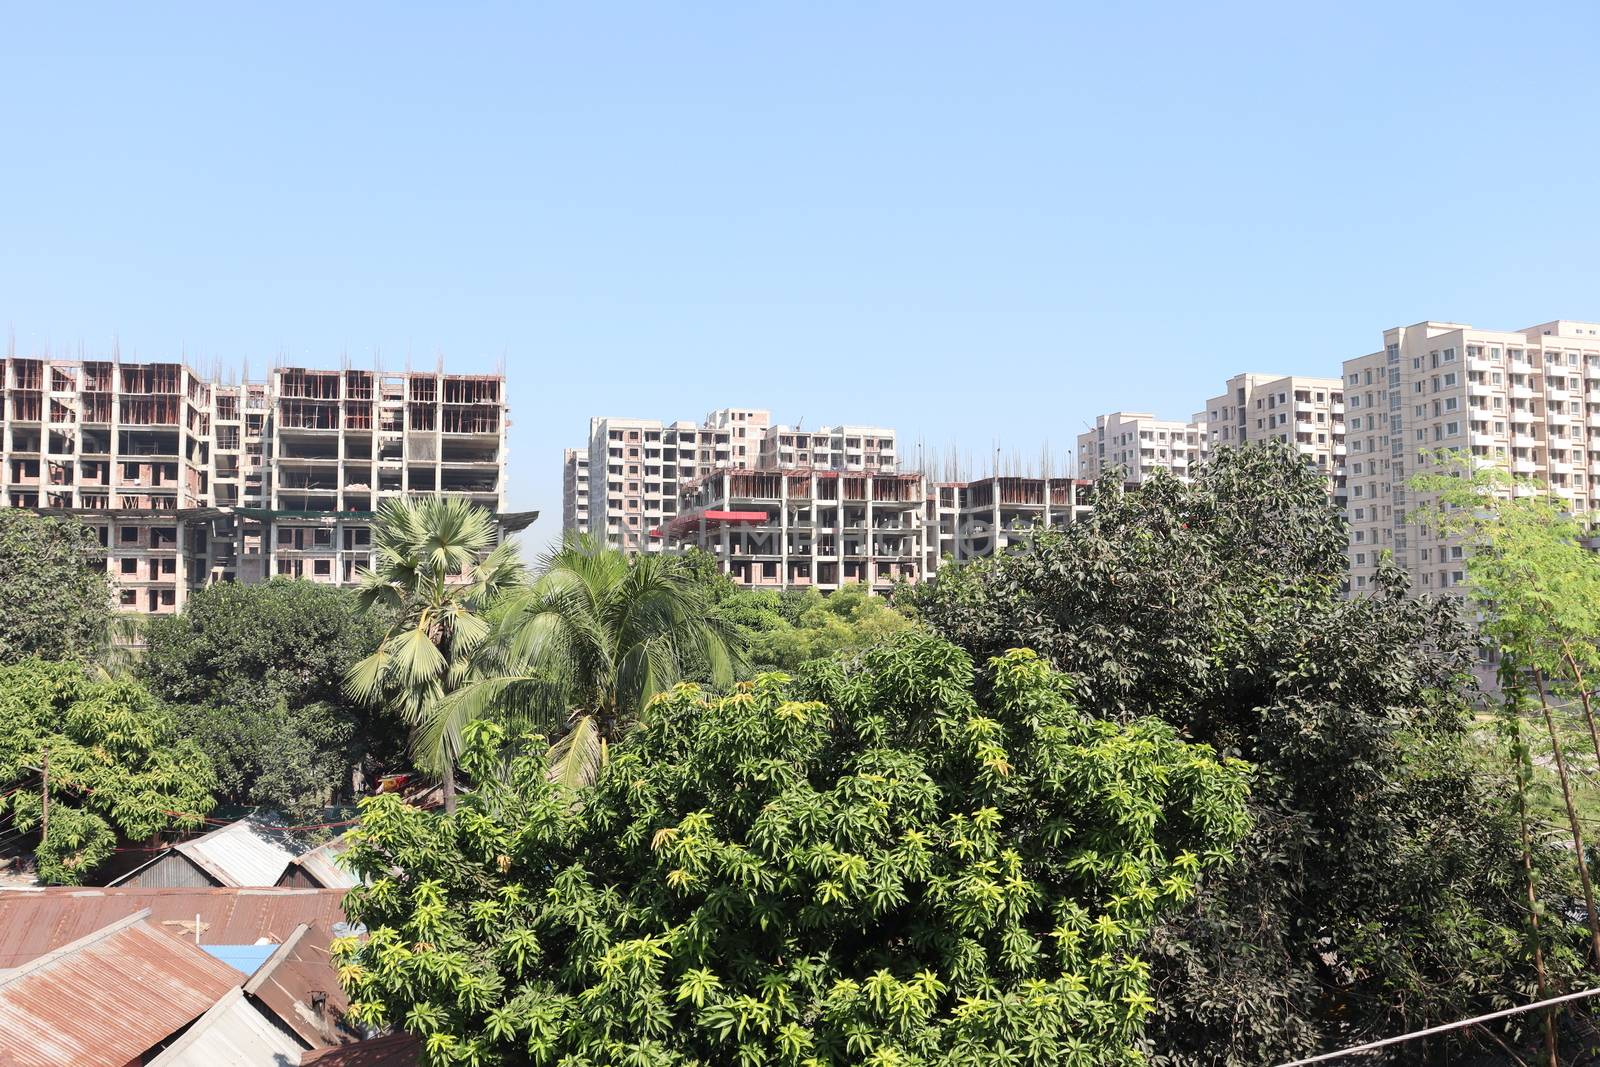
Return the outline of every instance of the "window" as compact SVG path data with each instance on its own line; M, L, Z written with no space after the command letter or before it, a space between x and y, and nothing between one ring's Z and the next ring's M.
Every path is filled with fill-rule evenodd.
M125 557L120 560L120 573L127 575L132 575L137 573L138 559L131 557Z
M313 574L319 576L327 576L331 575L331 560L323 559L318 559L313 561Z
M122 544L136 544L139 539L139 531L137 527L127 526L119 528L119 539Z

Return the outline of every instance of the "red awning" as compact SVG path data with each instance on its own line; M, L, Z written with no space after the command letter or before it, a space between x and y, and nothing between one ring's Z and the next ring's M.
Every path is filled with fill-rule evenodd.
M739 511L707 510L700 516L709 521L744 522L763 522L769 519L768 513L759 511Z

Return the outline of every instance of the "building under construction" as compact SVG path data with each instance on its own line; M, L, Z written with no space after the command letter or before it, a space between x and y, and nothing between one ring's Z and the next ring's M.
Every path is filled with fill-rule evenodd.
M276 367L266 382L226 383L202 376L184 363L6 357L4 361L4 413L0 431L0 498L5 505L75 515L99 533L118 604L124 610L158 614L179 610L189 590L216 580L258 581L278 574L331 584L349 584L371 561L371 521L380 500L411 495L459 495L496 513L503 531L531 523L534 514L505 514L506 401L504 376Z
M750 588L814 588L824 592L862 583L875 593L889 592L897 583L921 581L935 573L943 561L989 556L1021 545L1033 530L1064 527L1091 514L1091 484L1070 478L992 477L963 482L928 483L923 474L876 472L853 473L807 467L772 469L724 469L697 478L685 491L674 518L652 533L670 549L697 548L712 554L735 583Z

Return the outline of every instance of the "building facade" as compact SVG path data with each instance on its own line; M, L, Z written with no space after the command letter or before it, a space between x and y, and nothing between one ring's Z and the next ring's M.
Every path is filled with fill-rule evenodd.
M78 517L99 533L119 608L157 614L180 610L189 590L216 580L254 581L281 574L332 584L350 584L371 559L371 519L380 500L411 495L456 494L491 510L513 527L532 519L505 515L506 407L503 376L277 368L265 383L212 382L182 363L8 358L4 361L5 405L0 435L0 502Z
M563 529L568 532L593 535L611 547L630 552L660 552L667 546L663 531L682 510L684 493L716 471L767 470L794 467L844 472L895 471L898 465L894 431L883 428L840 426L804 431L773 425L768 409L720 408L699 422L600 417L590 419L587 447L565 450L563 484L572 486L570 508L564 494ZM579 507L580 481L587 478L587 509ZM581 469L578 454L587 457Z
M1342 506L1346 499L1347 451L1343 381L1337 378L1296 375L1241 373L1230 378L1223 393L1209 400L1204 415L1208 439L1207 449L1271 440L1287 441L1312 465L1326 472L1332 498Z
M563 530L586 536L591 532L590 519L589 452L585 449L569 448L563 454Z
M735 583L748 588L813 588L826 592L861 583L880 595L902 582L917 582L934 575L945 560L971 560L1014 549L1038 528L1061 528L1091 514L1091 484L1071 478L990 477L973 481L930 484L922 473L826 471L809 466L772 469L720 469L698 480L684 498L683 507L662 533L665 550L696 548L711 554Z
M1350 580L1353 591L1370 587L1381 553L1388 551L1421 591L1449 590L1465 580L1465 546L1429 527L1425 516L1436 500L1406 484L1438 450L1466 452L1481 462L1499 465L1563 498L1576 516L1589 516L1595 509L1600 471L1600 324L1559 320L1513 331L1480 330L1465 324L1429 321L1385 331L1381 350L1345 362L1343 387L1350 398L1350 482L1347 514L1350 521Z
M1121 469L1127 484L1138 484L1159 468L1186 480L1191 469L1203 459L1207 443L1206 428L1199 416L1188 422L1158 419L1150 413L1120 411L1096 417L1093 429L1078 435L1078 469L1081 477L1094 481L1111 469Z
M945 559L958 562L1009 551L1038 529L1060 529L1091 514L1093 483L1085 479L993 476L968 482L941 482L929 487L925 513L926 539L925 573L934 574Z

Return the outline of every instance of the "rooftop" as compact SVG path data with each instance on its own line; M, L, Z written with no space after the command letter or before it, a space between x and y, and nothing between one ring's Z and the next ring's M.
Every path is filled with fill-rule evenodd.
M141 911L0 975L0 1032L8 1036L7 1067L58 1067L63 1064L115 1067L137 1061L144 1053L203 1014L241 981L237 971L193 945L166 934L148 922L149 912Z

